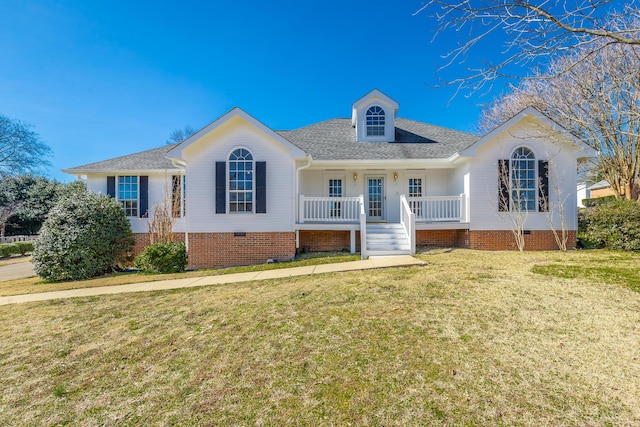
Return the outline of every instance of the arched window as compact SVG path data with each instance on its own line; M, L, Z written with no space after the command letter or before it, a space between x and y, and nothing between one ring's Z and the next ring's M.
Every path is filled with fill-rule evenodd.
M228 163L229 165L228 186L229 196L229 212L253 212L254 204L254 163L252 154L247 150L243 148L235 149L230 155Z
M366 115L366 136L385 136L385 112L381 107L377 106L372 106L367 110Z
M519 147L513 153L510 160L510 188L511 192L510 196L512 209L526 211L535 211L537 206L536 201L536 196L538 185L537 178L536 161L534 153L529 149L525 147Z

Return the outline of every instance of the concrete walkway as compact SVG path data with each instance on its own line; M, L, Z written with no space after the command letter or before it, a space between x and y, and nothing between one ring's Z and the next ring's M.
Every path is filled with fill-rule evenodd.
M341 263L307 266L242 273L168 280L121 285L87 288L10 296L0 297L0 305L53 300L57 299L137 292L143 292L184 288L242 282L300 276L335 272L421 265L426 263L411 256L404 256L372 257L368 259Z

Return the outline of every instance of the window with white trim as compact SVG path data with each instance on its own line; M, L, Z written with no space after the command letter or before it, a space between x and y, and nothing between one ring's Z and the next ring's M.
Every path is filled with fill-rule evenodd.
M174 175L172 178L172 216L175 218L183 217L186 213L186 176L182 175Z
M423 178L409 178L408 193L408 198L419 197L423 196ZM422 215L422 201L409 200L409 204L412 211L416 216L421 217Z
M538 186L537 179L537 164L534 153L529 149L525 147L519 147L513 153L510 160L510 191L511 207L514 210L531 211L536 211L536 195Z
M329 179L329 197L342 197L343 193L343 179ZM329 211L330 217L341 217L341 202L338 201L334 202L333 201L329 203Z
M117 200L121 205L125 211L126 215L132 217L138 217L138 203L139 199L138 180L138 176L118 176L118 181Z
M252 154L247 150L243 148L235 149L230 155L228 163L229 167L228 183L229 203L229 213L252 213L254 209L254 162Z
M385 136L385 114L384 110L380 107L376 105L369 108L366 113L366 136Z

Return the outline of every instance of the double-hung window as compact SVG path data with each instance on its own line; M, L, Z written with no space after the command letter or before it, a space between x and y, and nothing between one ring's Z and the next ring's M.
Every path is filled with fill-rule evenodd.
M536 196L538 185L537 178L536 161L534 153L526 147L519 147L513 153L510 160L511 174L510 186L511 206L513 210L522 211L536 211Z
M329 197L342 197L343 193L343 183L342 179L329 179ZM331 201L329 204L329 216L333 218L340 217L342 213L342 207L340 201Z
M385 112L381 107L377 106L372 106L367 110L366 115L366 136L385 136Z
M409 178L408 195L410 199L412 198L423 197L423 178ZM415 215L418 217L422 217L422 201L409 200L410 207Z
M172 178L172 215L175 219L186 215L186 176L182 175L174 175Z
M138 176L118 176L118 183L117 200L122 206L127 216L134 217L138 217L139 190L138 185Z
M252 154L244 148L240 148L233 151L229 157L229 173L228 177L229 205L229 212L234 213L251 213L254 209L254 162Z

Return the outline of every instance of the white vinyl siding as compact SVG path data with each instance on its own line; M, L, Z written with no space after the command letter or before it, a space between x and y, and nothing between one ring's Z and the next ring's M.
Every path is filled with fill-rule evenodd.
M575 199L576 167L576 146L555 142L546 142L539 136L540 130L538 123L529 125L525 122L512 127L477 149L475 156L471 159L469 173L471 230L509 230L511 226L507 212L499 212L498 163L500 159L509 159L511 152L525 143L537 159L548 159L550 174L550 199L553 203L556 196L551 181L556 179L564 200L566 228L574 231L577 227L577 211ZM545 213L537 212L535 205L533 210L528 212L525 226L527 230L549 230L549 225ZM556 214L552 212L552 217L556 228L560 230L560 224Z
M201 139L184 149L183 155L187 165L187 198L189 225L189 232L227 232L231 231L248 232L281 232L294 230L295 188L295 167L290 150L279 142L242 119L238 117L205 135ZM250 150L254 163L262 161L266 162L266 181L267 187L266 214L247 213L243 214L216 214L215 199L215 162L223 161L227 162L231 153L239 148ZM227 188L227 207L230 201ZM227 168L227 186L229 171Z

